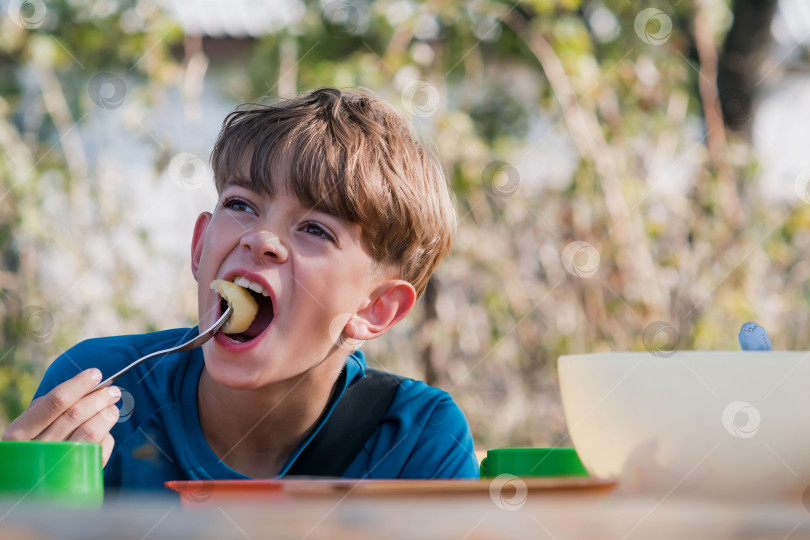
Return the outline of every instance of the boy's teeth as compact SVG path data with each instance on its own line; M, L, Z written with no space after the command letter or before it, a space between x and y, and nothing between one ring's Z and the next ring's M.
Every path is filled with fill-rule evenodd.
M264 296L270 296L264 289L262 285L253 282L243 276L240 276L233 280L234 283L244 288L247 288L255 292Z
M250 289L260 294L263 294L264 290L262 286L258 284L254 283L250 283L248 287Z

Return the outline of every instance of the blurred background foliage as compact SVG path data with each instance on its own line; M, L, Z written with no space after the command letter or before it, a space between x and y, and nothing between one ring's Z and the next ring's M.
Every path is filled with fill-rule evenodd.
M735 349L739 325L753 318L768 329L777 348L808 349L809 219L806 164L785 180L787 196L776 198L757 149L756 105L788 75L784 65L803 65L807 47L799 42L784 57L770 37L776 1L629 2L625 0L325 1L162 2L158 0L5 0L0 18L0 295L0 428L24 410L50 360L83 338L196 324L196 291L189 269L188 244L195 216L216 202L206 161L222 119L239 102L269 100L323 86L371 88L400 109L441 161L456 194L460 225L453 254L440 268L418 308L386 338L365 345L370 364L422 379L450 391L469 417L478 447L569 444L556 382L556 360L560 354L614 350Z

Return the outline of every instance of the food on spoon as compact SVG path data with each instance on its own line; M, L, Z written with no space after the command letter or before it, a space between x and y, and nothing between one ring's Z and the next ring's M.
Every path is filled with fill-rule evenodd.
M211 282L210 287L218 293L233 309L233 313L227 322L221 329L225 334L238 334L247 330L251 325L258 311L258 305L256 301L246 289L235 283L224 280L218 279Z

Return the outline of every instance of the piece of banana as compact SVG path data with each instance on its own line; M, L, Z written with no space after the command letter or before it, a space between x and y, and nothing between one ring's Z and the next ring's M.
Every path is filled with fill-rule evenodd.
M210 287L217 292L233 309L233 313L227 322L221 329L225 334L237 334L243 332L249 328L253 321L258 311L258 304L248 291L248 290L232 282L218 279L211 282Z

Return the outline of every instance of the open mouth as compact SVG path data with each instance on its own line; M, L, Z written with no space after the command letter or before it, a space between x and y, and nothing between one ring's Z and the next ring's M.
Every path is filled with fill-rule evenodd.
M250 326L245 330L239 333L225 333L228 337L237 342L244 343L252 340L263 333L271 323L274 317L274 311L272 299L264 290L262 286L253 282L243 277L236 277L233 282L243 288L251 295L258 305L258 310ZM220 313L223 313L227 308L228 303L224 298L220 298Z

